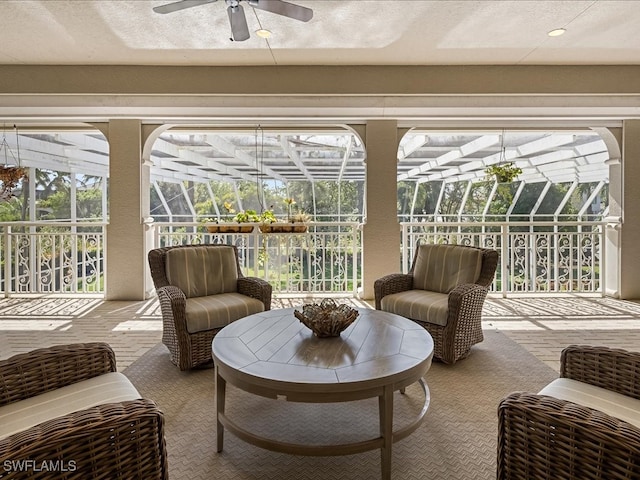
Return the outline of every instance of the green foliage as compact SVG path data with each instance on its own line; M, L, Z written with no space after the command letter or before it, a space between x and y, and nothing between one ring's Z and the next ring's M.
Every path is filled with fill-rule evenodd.
M0 222L20 221L23 220L22 213L22 206L23 202L22 199L15 198L7 202L0 202Z
M243 223L258 222L260 221L260 217L255 210L248 210L239 212L233 217L233 221L239 223Z
M489 176L494 178L499 183L510 183L517 179L518 175L522 174L522 169L516 166L511 162L507 162L509 163L495 164L490 166L485 169L485 173Z
M278 220L277 219L273 211L271 210L266 210L259 216L259 221L267 224L274 223Z

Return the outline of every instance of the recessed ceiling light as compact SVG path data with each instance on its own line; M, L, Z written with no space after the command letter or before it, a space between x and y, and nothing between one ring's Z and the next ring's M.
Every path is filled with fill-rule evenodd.
M258 29L260 30L256 30L255 32L259 37L267 39L268 38L270 38L272 34L271 31L264 29Z
M548 32L548 36L553 37L564 35L563 34L567 31L563 28L559 28Z

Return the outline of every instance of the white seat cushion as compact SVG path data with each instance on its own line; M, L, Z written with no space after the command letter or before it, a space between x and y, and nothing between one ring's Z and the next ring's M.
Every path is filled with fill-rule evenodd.
M0 407L0 440L49 420L99 405L140 399L141 396L125 375L117 372L112 372L83 381Z
M627 422L639 428L640 428L640 400L619 394L606 389L571 379L565 378L558 378L543 388L538 394L551 396L562 400L566 400L593 409L598 410L611 416Z

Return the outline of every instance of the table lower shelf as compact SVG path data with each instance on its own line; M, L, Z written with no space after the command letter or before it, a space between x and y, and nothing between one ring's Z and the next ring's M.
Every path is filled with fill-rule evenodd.
M385 431L385 425L393 425L393 392L378 396L380 428L380 436L354 442L329 444L303 444L284 441L260 435L238 424L224 413L224 398L226 387L226 382L218 376L219 387L223 390L216 393L223 399L223 403L218 405L217 417L218 421L218 452L222 452L224 429L247 443L272 451L296 455L313 456L335 456L356 454L381 448L383 478L388 478L386 471L390 472L390 463L391 445L405 438L415 431L423 422L430 403L430 393L428 387L422 378L418 381L424 401L418 414L411 422L394 431L390 429ZM313 429L313 424L308 427ZM391 385L387 388L391 390Z

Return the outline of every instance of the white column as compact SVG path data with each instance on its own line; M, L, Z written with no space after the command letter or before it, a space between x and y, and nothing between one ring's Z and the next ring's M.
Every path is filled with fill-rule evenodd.
M621 299L640 299L640 277L638 273L640 269L640 231L640 189L637 184L640 177L640 120L624 120L623 125L622 178L622 226L620 233L620 295Z
M108 134L110 153L109 172L109 223L107 227L107 261L106 300L143 300L145 296L145 276L147 261L145 239L145 228L142 220L145 214L144 205L148 204L149 190L149 168L141 166L141 121L133 119L109 121Z
M397 217L397 167L398 137L397 122L393 120L375 120L367 122L365 143L366 151L366 178L365 187L366 217L363 232L363 286L362 299L374 299L373 285L375 280L387 274L401 271L400 229Z

